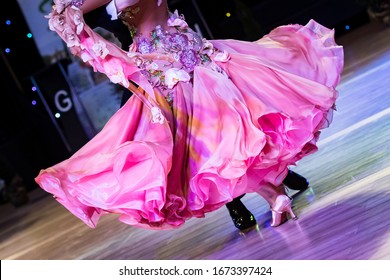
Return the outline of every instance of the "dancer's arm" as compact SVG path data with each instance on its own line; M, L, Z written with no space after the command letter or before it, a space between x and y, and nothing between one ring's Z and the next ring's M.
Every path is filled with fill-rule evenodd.
M83 12L84 13L86 13L95 9L99 7L107 4L112 1L108 0L85 0L83 4L79 7Z
M79 8L85 13L86 13L111 2L114 2L116 7L118 11L120 11L127 7L137 4L140 0L73 0L72 2L78 3L82 3L82 4ZM158 7L162 4L163 0L156 0Z
M121 11L126 8L133 5L137 4L140 0L88 0L80 1L82 0L77 0L73 2L83 2L83 3L79 8L85 13L86 13L111 2L115 4L117 11ZM157 1L157 5L160 6L162 2L162 0L155 0Z

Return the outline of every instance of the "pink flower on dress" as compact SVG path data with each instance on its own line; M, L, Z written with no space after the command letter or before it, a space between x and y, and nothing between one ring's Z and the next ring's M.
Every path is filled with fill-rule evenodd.
M106 46L105 42L101 41L99 41L92 46L92 50L94 51L96 55L103 59L106 57L109 52L108 48Z
M83 62L87 62L93 60L93 58L89 52L85 50L80 53L80 58L81 58Z
M52 31L61 32L64 30L65 26L65 19L63 15L53 15L51 12L50 14L45 17L50 19L49 20L48 25L49 23L49 29Z
M185 21L183 16L178 14L178 12L176 9L175 12L172 14L171 15L167 22L168 26L175 27L179 27L183 29L188 27L188 25Z
M108 62L104 64L104 71L110 80L112 82L116 84L119 83L123 85L123 86L127 88L130 84L123 71L123 69L119 61L116 63L113 62L113 61L108 63Z
M76 10L75 14L74 15L73 20L76 26L76 33L79 34L80 34L84 27L84 24L82 20L82 15L81 10L78 9L74 7L71 7Z
M215 55L214 60L214 61L223 62L228 62L226 61L230 60L230 57L229 53L224 50L223 52L219 52L219 53Z
M152 118L152 123L158 123L163 124L163 123L165 119L161 111L158 107L155 106L151 108Z
M180 81L183 82L187 82L189 81L191 77L190 76L186 71L180 69L174 68L170 68L172 69L168 69L165 73L165 83L168 88L171 89Z
M64 40L67 44L68 47L80 46L80 42L78 37L74 32L69 26L65 26L65 27L62 33L63 35Z
M210 42L205 39L203 39L203 47L201 53L210 56L214 53L214 47L211 42Z

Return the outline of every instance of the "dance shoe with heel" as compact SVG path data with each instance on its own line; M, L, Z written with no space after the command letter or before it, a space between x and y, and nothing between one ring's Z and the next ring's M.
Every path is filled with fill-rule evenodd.
M272 206L271 210L272 214L272 220L271 225L272 227L276 227L287 221L287 214L289 214L293 220L294 220L298 219L296 215L293 213L292 208L292 202L291 198L286 195L278 195L275 201Z

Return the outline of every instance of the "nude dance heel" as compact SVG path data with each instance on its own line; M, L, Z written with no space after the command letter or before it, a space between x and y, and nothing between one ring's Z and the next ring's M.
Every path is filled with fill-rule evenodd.
M287 213L290 213L289 214L293 220L299 219L298 218L293 212L291 206L291 198L285 195L278 195L271 209L272 213L272 220L271 225L272 227L276 227L283 223L287 221Z

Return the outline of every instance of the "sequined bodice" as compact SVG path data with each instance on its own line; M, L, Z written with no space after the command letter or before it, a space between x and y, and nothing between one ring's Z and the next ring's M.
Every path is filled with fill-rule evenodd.
M147 54L157 52L167 55L169 55L178 62L174 64L180 63L182 65L176 65L184 68L190 71L192 71L196 65L203 61L209 61L208 55L201 52L204 48L204 43L198 34L187 28L184 30L179 29L175 32L171 33L163 30L160 25L154 30L149 38L141 36L135 36L136 50L142 54Z

